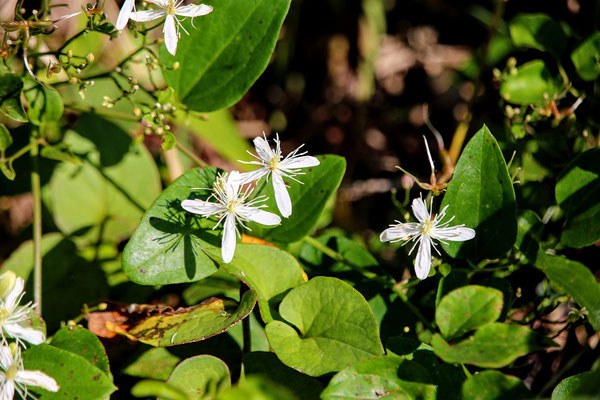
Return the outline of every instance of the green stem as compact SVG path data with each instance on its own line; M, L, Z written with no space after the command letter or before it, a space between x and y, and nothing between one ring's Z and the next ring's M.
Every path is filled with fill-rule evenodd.
M250 314L246 318L242 319L243 344L243 350L242 348L243 354L250 353L251 349L251 341L250 318ZM240 289L240 302L245 292L249 290L248 286L241 282Z
M117 111L113 111L108 109L93 107L85 105L77 104L66 104L65 107L73 110L93 113L104 116L134 121L137 122L139 121L139 118L129 114L123 113Z
M31 182L31 186L33 198L33 246L34 268L34 301L36 305L36 312L41 316L42 308L42 259L41 252L42 230L41 190L39 170L39 141L34 132L31 138L31 150L30 152L32 161Z

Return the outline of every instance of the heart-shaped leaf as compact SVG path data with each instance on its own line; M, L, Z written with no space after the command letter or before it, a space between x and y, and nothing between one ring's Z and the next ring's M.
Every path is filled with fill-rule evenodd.
M213 12L196 21L198 29L192 27L191 21L183 22L183 26L190 36L183 36L179 41L176 56L171 56L163 45L160 53L161 65L170 67L176 62L180 63L178 69L168 68L163 69L164 76L168 85L174 88L179 100L194 110L205 112L214 111L231 106L239 100L267 67L276 44L282 24L290 5L291 0L258 0L250 2L245 0L231 0L215 4Z
M382 355L383 351L375 318L364 297L357 291L339 279L326 277L316 277L290 291L280 304L279 313L287 323L279 321L270 322L266 327L266 332L270 345L283 363L308 375L317 376L337 371L371 355Z
M257 299L256 291L248 290L242 297L239 304L233 300L227 299L211 298L195 306L178 309L174 311L163 311L147 317L118 324L109 324L108 329L138 341L158 347L163 347L201 341L224 332L247 316L253 309Z
M259 305L262 318L267 323L273 321L269 301L295 287L306 282L301 268L296 259L288 253L273 246L242 244L237 246L233 260L227 264L222 264L220 249L208 249L204 251L219 262L221 266L257 292Z
M110 372L108 356L102 344L96 336L87 329L77 326L70 326L62 328L53 335L51 343L52 346L66 350L82 357L108 375Z
M509 28L511 39L516 46L533 48L551 53L556 58L559 60L566 46L566 37L559 23L547 15L542 13L534 14L519 14L510 21Z
M216 168L208 167L201 170L195 169L187 172L176 180L165 190L159 196L145 214L124 250L122 258L123 269L126 275L134 282L146 285L167 284L196 281L213 274L217 269L215 262L203 252L204 249L220 247L220 232L211 230L216 223L201 217L191 215L181 208L181 202L189 198L206 197L208 192L195 190L191 188L211 188L218 172Z
M470 364L484 368L500 368L506 366L519 357L535 351L541 350L555 342L539 335L525 326L511 324L493 323L477 330L473 336L450 346L438 333L434 335L431 343L436 355L446 362L451 363L461 363Z
M519 67L514 75L509 75L502 83L500 90L501 96L507 101L514 104L525 105L541 105L546 104L553 100L560 90L562 85L560 78L553 76L547 68L542 60L533 60Z
M455 217L453 224L463 224L476 230L475 238L465 242L450 242L442 247L452 257L496 258L505 254L512 246L516 239L517 227L515 194L504 158L497 143L485 124L467 144L458 161L452 178L440 207L448 206L447 214Z
M166 380L175 367L181 359L177 356L171 353L165 348L152 348L142 353L135 361L123 368L123 373L132 376L143 378L162 380Z
M555 191L556 201L565 213L566 221L561 236L561 242L570 247L578 248L591 245L600 239L600 203L598 199L600 195L600 148L595 148L582 153L569 163L559 176Z
M108 398L116 389L111 380L104 372L81 357L69 351L43 344L29 348L23 355L24 366L26 370L40 370L55 379L60 387L59 392L51 392L32 386L28 388L45 400L69 399L94 400Z
M519 378L513 376L505 375L497 371L487 370L471 376L463 385L462 390L462 400L491 400L532 399L533 395L527 388Z
M217 394L231 386L231 379L228 366L221 359L208 355L199 355L185 360L178 364L169 377L167 383L186 394L189 400L199 400L207 398L216 398Z
M496 289L474 285L469 285L454 290L447 295L443 297L436 309L435 320L443 336L447 339L452 339L461 336L470 331L489 324L497 320L502 310L503 304L503 296L502 292Z

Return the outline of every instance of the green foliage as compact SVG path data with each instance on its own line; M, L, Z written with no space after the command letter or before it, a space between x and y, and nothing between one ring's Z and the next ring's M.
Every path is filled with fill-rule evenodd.
M48 123L58 121L62 116L64 109L63 101L60 95L56 90L50 89L40 85L37 85L25 92L29 105L27 113L30 122L35 125L39 126Z
M600 58L600 32L595 32L581 43L571 54L571 59L580 77L586 81L594 81L600 74L600 65L598 61Z
M0 124L0 152L4 152L13 142L12 136L11 135L9 131L4 124Z
M128 375L137 377L161 380L167 380L172 371L180 360L180 358L170 353L166 348L159 347L157 348L151 348L141 354L133 362L123 369L123 372Z
M180 390L186 394L188 400L198 400L207 398L215 398L218 393L230 387L231 381L229 369L225 363L218 358L208 355L199 355L185 360L178 364L167 380L167 383Z
M462 396L463 400L501 400L524 399L531 399L534 397L521 380L513 376L505 375L497 371L487 370L472 376L463 384L462 391Z
M502 310L503 304L503 296L502 292L496 289L473 285L457 288L442 298L436 309L435 319L436 323L442 334L447 339L451 339L459 337L470 331L489 324L497 320Z
M6 116L18 122L27 122L27 115L26 115L21 102L21 92L23 88L23 80L18 76L11 73L5 73L0 75L0 112Z
M95 400L107 397L117 389L113 384L110 378L101 370L92 364L86 359L70 351L44 344L29 348L23 355L24 367L28 370L41 370L53 377L61 388L58 392L51 392L31 386L30 390L46 399L52 400L54 399L77 398L81 400Z
M88 330L78 326L63 327L53 335L51 345L58 348L69 351L82 357L102 371L106 374L110 376L109 360L105 350L102 344L95 335Z
M559 60L566 47L566 38L564 32L559 23L558 23L546 14L539 13L537 14L519 14L510 21L509 27L510 35L515 46L522 47L527 47L549 52Z
M600 148L585 151L569 163L559 176L555 191L556 201L566 215L565 225L562 231L561 242L568 246L579 248L591 245L600 239L600 201L600 162Z
M279 306L279 313L286 322L274 321L267 324L266 331L271 347L283 363L312 376L317 376L337 371L371 355L383 355L383 349L381 344L375 319L371 310L362 295L350 286L335 278L316 277L292 290L288 293Z
M161 50L161 66L172 66L174 62L179 62L179 69L163 69L166 83L174 89L180 101L193 110L206 112L219 110L232 105L240 99L266 68L278 38L282 23L290 6L290 0L258 0L254 2L248 2L244 0L232 0L215 7L212 13L203 18L201 30L192 28L190 23L184 23L185 29L190 33L190 37L180 42L176 56L171 56L164 46Z
M508 102L520 105L539 105L546 104L551 100L555 98L561 88L561 82L559 78L552 75L542 60L534 60L518 67L514 73L509 75L502 83L500 90L501 96Z
M565 400L577 398L585 399L588 398L597 398L600 394L600 388L598 385L598 379L600 375L600 370L595 370L586 372L571 376L562 380L555 388L552 393L551 400Z
M450 256L462 258L470 257L479 258L493 258L502 256L511 248L516 238L517 228L515 195L511 178L508 173L506 163L498 145L488 128L484 126L468 143L457 163L453 176L443 200L441 207L448 206L447 214L455 216L455 224L463 224L476 230L476 235L474 239L466 242L450 242L442 247Z

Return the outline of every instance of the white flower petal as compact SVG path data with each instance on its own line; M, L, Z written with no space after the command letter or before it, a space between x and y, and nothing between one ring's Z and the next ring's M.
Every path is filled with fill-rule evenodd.
M275 197L278 208L281 214L284 218L288 218L292 212L292 205L290 197L282 177L275 170L271 177L272 178Z
M384 242L400 240L403 239L407 239L411 236L418 235L420 232L416 223L400 223L384 230L380 235L380 241Z
M13 362L13 358L12 353L10 347L6 346L1 346L0 349L0 367L4 370L5 370L9 369Z
M241 173L240 176L241 184L244 184L256 181L266 175L270 172L270 168L263 167L249 172Z
M277 225L281 223L281 218L277 215L273 213L254 207L244 207L239 213L249 220L256 222L263 225L270 226Z
M177 33L175 17L170 14L166 16L164 27L164 38L166 47L169 53L174 56L176 54L178 39L178 35Z
M317 166L321 163L319 161L316 157L310 156L302 156L298 157L294 157L286 160L284 160L279 163L279 167L283 169L292 169L312 167Z
M118 15L118 17L115 25L116 29L121 30L126 26L132 12L134 5L134 0L126 0L123 5Z
M228 197L232 198L238 196L240 187L243 183L241 175L239 171L231 171L228 176L227 181L227 185L228 187L226 191Z
M13 400L15 388L15 383L11 380L7 380L3 382L2 383L0 393L0 400Z
M266 139L258 135L253 141L253 143L257 152L258 157L262 159L263 161L268 163L271 160L273 153Z
M235 250L236 245L236 241L235 216L232 214L228 214L225 218L223 234L222 241L222 258L224 263L228 263L232 260Z
M459 241L466 241L474 238L476 233L473 229L467 227L461 226L453 226L455 227L438 228L434 228L431 233L432 237L440 240Z
M16 306L23 291L24 287L24 281L21 277L17 277L13 288L4 301L4 307L8 310L12 311Z
M187 211L192 213L197 214L204 216L209 216L217 214L223 211L223 207L219 204L201 200L184 200L181 204L182 208Z
M154 4L164 9L167 9L169 6L169 0L144 0L148 3Z
M213 7L203 4L196 5L194 4L190 4L185 6L179 7L175 10L175 14L178 15L188 17L196 17L206 15L213 11Z
M4 323L3 328L9 336L23 340L35 345L39 345L45 341L45 334L41 331L30 328L23 327L15 323L11 324Z
M163 17L167 14L162 10L147 10L143 11L139 11L131 13L129 18L137 22L147 22L155 20Z
M60 387L54 379L40 371L21 370L16 373L15 380L20 383L24 384L28 386L37 386L49 391L56 392L58 391Z
M413 213L417 219L421 222L425 222L430 220L430 215L428 211L425 203L423 199L419 197L414 199L411 206L413 211Z
M415 263L415 272L417 277L422 280L426 279L429 273L431 266L431 240L427 235L423 235L418 249L416 258Z

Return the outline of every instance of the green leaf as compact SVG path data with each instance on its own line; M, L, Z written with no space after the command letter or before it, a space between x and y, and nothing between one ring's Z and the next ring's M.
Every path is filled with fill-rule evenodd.
M61 145L53 146L46 144L41 148L40 155L45 158L59 161L63 161L72 163L78 165L82 164L80 159L71 152L68 146Z
M497 371L490 370L486 370L473 375L463 384L462 391L462 400L502 400L525 399L533 399L533 395L527 388L519 378L513 376L505 375Z
M0 165L0 170L4 175L7 179L11 180L11 181L15 179L16 175L16 174L12 165L12 162L8 161L10 162L1 162Z
M321 155L316 157L320 160L320 165L305 170L306 174L299 177L302 184L291 180L285 182L289 184L288 192L292 201L293 209L291 217L282 221L281 225L265 231L264 236L267 240L286 243L290 243L301 239L312 232L328 200L337 190L345 173L346 163L344 158L336 155ZM259 193L265 195L269 198L266 203L270 210L278 210L271 181L266 182L264 177L260 182L264 185ZM252 229L256 229L253 224Z
M550 53L559 60L566 47L566 37L560 24L547 15L542 13L537 13L533 14L519 14L510 21L509 28L511 38L515 46L533 48Z
M525 210L518 216L518 229L517 238L514 246L519 249L525 256L529 262L534 263L540 246L541 236L544 226L541 220L537 214L530 210Z
M59 392L50 392L30 385L29 389L40 396L44 400L70 399L89 400L95 400L107 398L116 388L109 377L101 370L89 363L86 359L68 351L44 344L29 348L23 355L24 366L26 370L40 370L55 379L60 387Z
M221 258L221 250L216 248L205 250L206 254L218 261L223 268L256 291L258 295L258 302L262 319L267 323L272 321L270 301L281 297L291 289L305 282L302 269L295 258L288 253L274 247L263 245L247 245L241 244L236 247L236 251L231 263L223 264Z
M581 154L571 161L561 173L556 184L555 193L557 203L565 213L566 221L561 236L561 242L570 247L580 248L591 245L600 239L600 203L598 199L600 195L600 148L594 148Z
M595 32L578 46L571 54L571 59L579 75L583 80L590 81L594 81L600 74L600 32Z
M246 377L250 377L259 376L286 387L296 394L302 400L314 400L319 399L323 388L322 384L316 379L301 373L281 363L274 353L267 352L252 352L244 355L243 359L244 373Z
M176 143L176 139L175 135L171 132L169 131L165 131L162 135L163 143L162 141L161 148L164 150L169 150L173 149Z
M191 190L194 188L211 188L218 172L216 168L208 167L201 170L195 169L187 172L176 180L165 190L159 196L145 214L124 250L122 258L123 269L126 275L134 282L145 285L166 284L197 281L211 275L218 270L216 264L203 250L221 246L220 230L211 231L216 222L197 216L192 216L181 208L181 201L190 198L198 198L202 195L209 196L206 191Z
M9 131L6 127L5 125L0 123L0 152L5 151L13 142L13 141L12 137Z
M164 400L190 400L187 395L180 390L165 382L152 380L142 380L132 387L131 394L135 397L142 398L155 397L159 397Z
M21 78L14 74L10 73L7 73L0 75L0 112L1 112L8 117L19 122L28 122L27 118L21 102L21 93L23 86Z
M297 400L296 396L284 386L277 384L266 378L254 376L240 381L238 385L223 392L217 397L217 400Z
M195 30L187 20L183 25L190 34L179 41L176 56L171 56L163 45L160 52L161 65L169 67L178 62L180 67L176 69L163 68L163 73L167 84L174 88L179 100L193 110L206 112L218 110L236 104L267 67L276 44L282 24L290 5L291 0L258 0L250 2L243 0L230 0L214 7L213 12L201 18L201 27Z
M444 250L452 257L465 258L469 257L480 258L497 258L503 256L512 246L515 241L517 230L515 193L504 158L496 141L485 124L467 144L458 161L452 178L440 207L448 206L447 215L456 217L452 224L463 224L476 230L475 238L465 242L451 242L443 245Z
M181 359L175 355L171 354L166 348L152 348L142 353L134 362L133 362L123 369L123 373L128 375L137 377L161 380L166 380Z
M291 290L282 301L279 308L280 315L287 323L275 320L266 325L266 334L272 348L283 363L308 375L317 376L337 371L371 355L382 355L383 351L375 318L363 296L349 285L338 279L326 277L317 277Z
M600 369L586 372L571 376L562 380L554 389L551 396L551 400L568 400L580 398L581 399L589 399L598 398L600 395L600 385L598 385L598 381L600 378Z
M470 331L489 324L497 320L503 308L503 296L502 292L496 289L474 285L469 285L454 290L447 295L443 297L436 309L435 320L443 336L447 339L452 339L461 336Z
M207 398L215 398L218 393L231 386L231 379L228 366L221 359L208 355L199 355L185 360L178 364L169 377L167 383L180 390L187 395L190 400L199 400Z
M73 353L78 355L85 359L108 375L110 374L109 361L105 350L102 344L96 336L87 329L77 326L71 326L62 328L52 336L51 345Z
M159 104L164 105L168 103L172 102L175 94L175 90L171 87L167 87L159 93L157 100Z
M590 323L596 331L600 331L600 287L593 274L586 266L578 262L570 260L561 256L553 256L545 254L541 249L535 262L536 266L541 269L555 287L564 292L575 300L581 307L585 307L588 312L587 316Z
M27 112L30 122L35 125L41 125L45 123L58 121L62 116L64 109L64 105L61 96L56 90L47 88L41 85L37 85L25 92L27 99L29 103L29 107Z
M433 380L428 370L416 362L395 356L378 356L366 359L352 366L347 367L335 375L321 395L322 400L363 399L396 399L419 400L436 399L436 388Z
M355 241L336 233L325 233L317 238L318 241L340 254L347 260L351 260L354 265L363 268L369 268L378 266L378 262L369 251ZM332 259L308 243L304 243L300 253L300 258L304 264L309 264L314 269L319 271L342 272L353 270L344 262Z
M223 157L242 171L247 170L249 166L238 161L247 159L248 155L247 151L252 150L247 140L243 138L233 117L229 110L225 109L210 113L199 116L193 113L176 113L178 128L186 128L191 134L205 142Z
M87 114L79 122L75 130L66 133L64 143L84 161L82 166L62 162L56 167L50 182L50 200L56 224L63 233L81 235L83 241L96 243L101 232L104 239L117 242L128 237L138 224L143 213L160 192L160 181L157 169L152 157L143 145L134 143L127 133L108 121Z
M539 335L535 332L524 326L512 324L493 323L477 330L473 336L450 346L438 333L434 335L431 344L436 355L446 362L471 364L483 368L500 368L506 366L519 357L532 352L544 349L544 347L553 343L548 339Z
M543 105L554 99L561 89L562 85L560 78L552 76L551 72L547 68L542 60L533 60L517 68L516 73L510 75L502 82L500 90L501 96L508 102L521 105Z
M172 312L165 312L133 322L126 330L118 327L113 327L114 331L135 340L157 347L163 347L201 341L224 332L247 316L253 309L257 299L256 292L250 290L245 292L239 304L233 300L227 299L211 298L193 307L181 308Z

